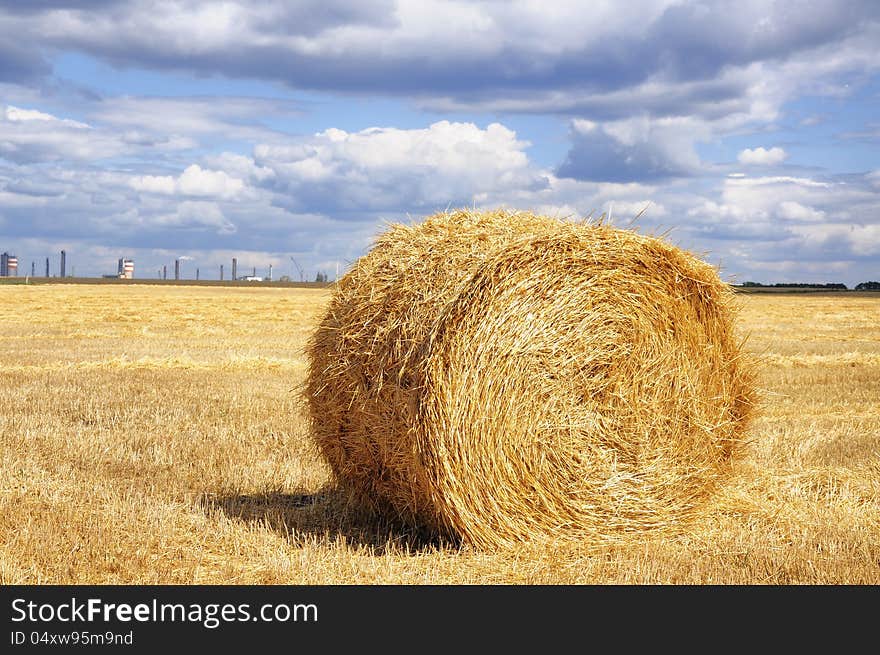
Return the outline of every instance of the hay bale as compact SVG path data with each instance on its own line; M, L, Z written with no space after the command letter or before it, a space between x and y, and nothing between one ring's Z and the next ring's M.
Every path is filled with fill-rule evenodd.
M751 404L753 375L733 333L732 291L709 265L660 239L596 223L575 223L527 213L458 211L431 216L419 225L393 225L336 285L326 315L310 342L307 396L314 435L338 479L358 502L479 547L497 547L524 541L568 538L610 543L647 529L672 528L691 515L728 471L742 437Z

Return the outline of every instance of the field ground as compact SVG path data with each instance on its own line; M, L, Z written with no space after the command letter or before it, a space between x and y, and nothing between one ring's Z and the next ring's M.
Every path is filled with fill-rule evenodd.
M630 545L598 548L582 543L491 553L422 541L399 527L346 509L309 437L298 392L306 374L302 348L330 294L322 289L125 285L0 285L0 583L283 583L296 584L435 583L731 583L880 583L880 294L743 295L741 325L765 365L760 380L763 401L746 454L729 483L685 533L675 538L646 537Z

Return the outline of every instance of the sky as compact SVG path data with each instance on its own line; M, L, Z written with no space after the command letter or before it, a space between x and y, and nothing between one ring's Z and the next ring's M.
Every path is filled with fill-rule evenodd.
M319 270L332 278L348 269L389 222L411 222L444 209L506 207L574 219L604 214L613 224L664 237L715 264L726 281L846 283L880 279L880 5L875 1L689 2L663 0L602 1L270 0L33 0L0 2L0 250L19 256L19 273L59 272L59 251L67 251L67 273L85 277L114 273L118 257L135 259L135 277L155 277L179 258L182 278L216 279L236 256L240 272L314 280Z

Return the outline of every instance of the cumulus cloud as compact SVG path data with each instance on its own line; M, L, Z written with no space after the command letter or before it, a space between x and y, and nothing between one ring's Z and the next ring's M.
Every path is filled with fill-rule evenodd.
M515 132L496 122L482 129L474 124L439 121L423 129L371 128L352 133L337 129L327 129L296 145L280 146L261 144L254 148L255 165L273 172L269 183L272 188L283 193L290 205L302 210L333 207L363 210L402 209L441 204L470 204L476 195L486 190L499 191L509 188L536 188L547 182L530 164L524 150L528 144L517 139Z
M783 163L788 156L785 150L779 147L772 147L768 149L762 147L758 147L753 149L745 149L740 152L737 159L741 163L747 165L775 165Z
M134 189L141 192L170 195L174 194L177 190L177 186L175 178L171 176L161 176L145 175L131 178L129 185Z
M784 176L742 177L726 178L718 199L703 199L688 210L689 225L685 229L709 242L748 243L747 247L724 247L741 269L749 271L821 271L820 263L837 262L840 271L848 271L851 276L872 275L870 258L880 251L880 194L871 187L869 177L819 180L805 177Z
M778 213L782 218L797 221L814 222L823 220L826 216L825 212L801 204L793 201L782 201L778 208Z
M245 186L242 180L231 176L224 171L203 169L197 164L192 164L185 169L181 175L176 178L169 176L158 176L148 175L132 177L129 181L131 188L141 192L170 195L174 194L194 196L215 196L223 198L232 198L242 192Z
M226 198L233 197L242 191L244 187L242 180L232 177L222 171L203 170L200 166L193 164L185 169L177 181L177 187L183 195L218 196Z

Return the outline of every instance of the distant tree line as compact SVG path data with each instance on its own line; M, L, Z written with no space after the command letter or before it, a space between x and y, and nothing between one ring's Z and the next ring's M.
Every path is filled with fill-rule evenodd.
M847 290L848 288L844 283L827 283L823 284L815 283L786 283L764 284L759 282L747 281L740 285L741 287L756 288L800 288L817 289L840 290ZM880 290L880 282L876 281L866 281L858 284L853 289L857 291L874 290Z
M823 284L811 283L786 283L764 284L757 282L747 281L742 284L743 287L755 287L778 288L782 287L787 288L817 288L833 290L847 290L848 288L844 283L827 283ZM864 284L876 284L874 283L861 283Z

